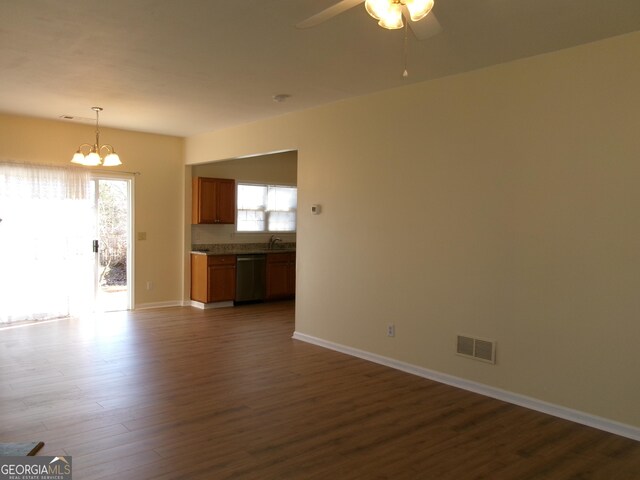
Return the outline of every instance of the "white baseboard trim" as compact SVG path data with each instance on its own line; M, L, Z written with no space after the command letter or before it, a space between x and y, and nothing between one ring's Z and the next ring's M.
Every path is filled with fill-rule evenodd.
M635 440L640 441L640 428L624 424L533 398L457 377L428 369L372 353L336 343L295 331L292 338L366 360L435 381L473 392L571 421Z
M191 300L188 305L197 308L205 310L210 309L218 308L233 307L235 302L231 301L209 303L204 303L192 300Z
M163 302L147 303L139 304L134 307L134 310L141 310L157 308L161 308L181 306L186 306L185 302L178 300L173 301L167 301Z

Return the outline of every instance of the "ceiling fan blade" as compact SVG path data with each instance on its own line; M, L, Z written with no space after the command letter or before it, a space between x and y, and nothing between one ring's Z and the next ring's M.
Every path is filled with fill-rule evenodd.
M313 27L322 23L355 6L364 2L366 0L342 0L334 5L304 20L296 25L296 28L303 29Z
M403 11L405 18L417 39L420 40L424 40L434 36L441 32L443 29L433 12L430 12L427 16L420 20L416 21L412 21L407 8L403 5Z

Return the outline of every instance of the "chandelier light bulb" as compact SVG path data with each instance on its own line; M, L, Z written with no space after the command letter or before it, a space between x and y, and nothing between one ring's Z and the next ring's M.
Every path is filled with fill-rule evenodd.
M101 160L100 156L97 152L93 151L86 155L84 162L84 165L89 166L97 166L101 164Z
M73 156L71 163L75 163L77 164L84 165L85 158L84 153L83 155L79 149Z
M103 162L103 166L117 166L122 164L118 156L114 151L106 156Z

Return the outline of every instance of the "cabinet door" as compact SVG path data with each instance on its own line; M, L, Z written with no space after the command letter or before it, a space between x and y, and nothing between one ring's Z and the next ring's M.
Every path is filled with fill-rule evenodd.
M288 265L288 296L295 296L296 286L296 261L295 252L290 255L290 261Z
M195 224L205 224L216 223L217 218L216 207L217 202L216 198L217 194L216 180L211 178L195 177L193 181L192 221Z
M235 265L213 265L208 268L209 302L213 302L230 301L235 299L236 275L236 270Z
M288 262L278 262L276 263L268 263L267 268L267 277L266 281L267 285L267 299L283 298L289 295L289 267Z
M191 254L191 299L203 303L207 303L209 294L208 291L207 256L203 255L199 255Z
M217 223L228 224L235 224L236 206L235 180L218 179L216 186L217 190L216 194L217 212Z
M267 299L277 299L290 298L295 296L295 263L296 253L291 253L284 252L280 253L269 253L267 256Z

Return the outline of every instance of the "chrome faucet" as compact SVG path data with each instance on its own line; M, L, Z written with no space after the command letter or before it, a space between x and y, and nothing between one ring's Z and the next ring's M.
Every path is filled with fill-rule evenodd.
M268 247L269 250L273 249L276 243L279 241L281 242L282 240L281 238L277 237L274 235L272 235L269 240Z

